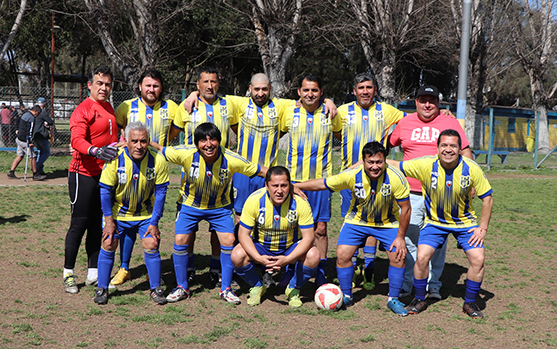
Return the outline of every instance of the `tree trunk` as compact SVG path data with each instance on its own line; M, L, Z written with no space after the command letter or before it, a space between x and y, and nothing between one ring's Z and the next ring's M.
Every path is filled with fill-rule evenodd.
M27 4L27 0L21 0L20 7L18 14L10 32L8 36L4 42L4 44L0 53L0 60L3 60L9 47L11 42L15 36L18 30L26 8Z

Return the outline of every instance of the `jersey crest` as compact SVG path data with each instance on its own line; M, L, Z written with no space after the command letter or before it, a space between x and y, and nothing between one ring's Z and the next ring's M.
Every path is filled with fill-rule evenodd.
M293 223L297 221L298 217L298 215L297 211L293 210L289 210L286 216L286 218L289 223Z
M465 189L469 187L471 184L471 180L470 176L461 176L459 185L460 183L461 188Z
M146 179L150 181L150 180L154 180L156 176L156 169L154 168L147 168L146 171Z
M381 187L380 192L382 195L386 197L391 195L392 189L390 184L384 183L383 183Z
M228 179L229 175L229 171L230 170L221 168L219 171L219 179L221 179L223 181L227 179Z

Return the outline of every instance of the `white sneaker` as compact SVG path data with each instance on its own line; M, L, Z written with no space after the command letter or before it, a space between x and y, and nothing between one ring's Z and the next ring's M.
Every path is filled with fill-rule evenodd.
M440 293L438 288L431 288L428 292L427 298L431 299L435 299L440 300L442 299L442 297Z
M176 302L180 300L185 299L189 297L191 293L189 290L186 290L182 287L175 287L172 292L166 297L167 301L171 303Z
M88 276L85 281L85 285L88 286L97 286L98 284L98 279L96 278L92 279L91 280Z
M241 301L237 295L233 292L231 288L226 288L225 290L220 292L220 297L229 303L235 304L239 304L242 302Z

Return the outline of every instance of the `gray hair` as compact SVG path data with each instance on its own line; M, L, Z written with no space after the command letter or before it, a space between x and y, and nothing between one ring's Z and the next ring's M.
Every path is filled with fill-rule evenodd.
M149 131L146 125L143 123L139 121L134 121L127 125L125 129L125 139L127 140L129 139L129 135L131 131L145 131L147 134L148 140L150 140Z
M357 75L356 75L353 81L353 87L355 90L358 84L363 82L370 81L373 83L374 87L377 87L377 83L376 79L372 74L368 73L361 73Z

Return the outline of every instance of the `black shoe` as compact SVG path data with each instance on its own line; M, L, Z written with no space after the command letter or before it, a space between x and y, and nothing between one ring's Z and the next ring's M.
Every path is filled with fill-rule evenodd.
M271 286L275 286L276 284L276 283L272 276L272 273L266 272L264 272L262 276L262 282L265 287L268 288Z
M194 282L195 276L195 270L188 270L187 273L187 277L188 285L190 285Z
M156 288L151 290L151 292L150 296L156 304L163 305L167 303L167 300L165 296L164 295L164 290L160 287L156 287Z
M220 273L216 272L209 272L209 275L212 289L213 288L220 288L221 286L221 277Z
M44 181L42 180L46 179L46 175L42 175L39 173L34 173L33 176L33 180L36 181Z
M478 306L475 302L471 302L467 303L463 303L463 312L465 313L474 319L481 319L484 317Z
M427 304L425 300L421 300L414 298L412 301L406 308L409 314L418 314L426 309L427 309Z
M107 304L108 298L108 289L99 287L95 292L94 302L100 305L105 304Z
M18 179L18 177L16 176L14 171L10 170L7 174L8 177L11 178Z

